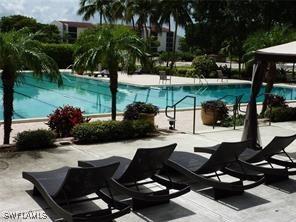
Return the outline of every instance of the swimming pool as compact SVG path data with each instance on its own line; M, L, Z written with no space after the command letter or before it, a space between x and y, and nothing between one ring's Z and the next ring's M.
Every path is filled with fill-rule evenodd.
M68 74L63 74L64 85L59 88L56 83L52 83L47 79L37 80L28 74L25 75L20 84L16 85L14 96L14 119L36 118L45 117L56 108L66 104L79 107L87 114L92 114L107 113L111 112L111 95L109 89L109 83L106 81L76 77ZM141 101L151 103L158 106L163 109L168 105L173 104L187 95L191 95L196 96L198 105L205 101L209 100L218 99L226 95L239 95L243 94L243 102L247 102L249 98L250 88L250 84L226 85L192 86L178 86L140 87L123 84L119 84L117 99L117 107L118 111L123 111L127 104L137 101ZM288 100L292 100L296 99L296 88L276 87L272 91L277 94L284 95ZM184 100L177 108L192 108L193 102L189 100ZM230 104L233 103L233 98L229 97L225 101ZM0 119L3 120L3 108L1 105L0 112ZM0 95L2 98L2 85L0 84L1 89ZM263 97L259 97L257 101L262 101Z

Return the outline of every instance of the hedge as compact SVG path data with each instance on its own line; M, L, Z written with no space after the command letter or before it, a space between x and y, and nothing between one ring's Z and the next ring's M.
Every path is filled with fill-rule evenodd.
M16 148L19 150L29 150L42 149L54 147L55 135L52 131L41 129L37 129L39 130L27 131L19 132L15 138L16 144Z
M124 140L136 138L140 138L148 136L151 133L155 131L155 127L150 123L146 121L142 120L135 120L133 121L99 121L80 124L74 127L72 131L72 134L74 138L76 143L81 144L101 143L106 142Z
M74 57L73 59L74 50L74 46L71 44L43 44L43 50L46 54L54 59L57 63L60 69L64 69L68 67L70 65L74 63Z
M193 77L195 74L195 72L193 68L189 66L190 67L179 67L172 69L169 67L163 66L160 66L156 67L156 72L163 71L165 71L167 74L175 76L184 77Z
M294 107L273 107L271 111L271 113L269 109L265 112L265 117L270 118L271 121L274 122L294 121L296 120L296 108Z

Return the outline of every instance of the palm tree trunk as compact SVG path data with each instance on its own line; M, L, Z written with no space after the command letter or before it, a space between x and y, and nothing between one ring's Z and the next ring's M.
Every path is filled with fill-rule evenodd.
M269 93L271 93L274 83L274 81L276 73L276 67L275 63L269 63L268 70L266 73L266 78L265 76L266 81L267 85L266 83L265 93L266 93L262 107L261 114L263 115L267 109L267 100L268 96L266 95Z
M116 120L116 99L118 84L118 74L117 70L109 70L110 72L110 88L112 100L111 107L112 120Z
M5 144L9 144L10 140L10 134L12 129L11 129L13 110L13 102L14 82L14 76L9 70L4 68L2 72L3 95L3 106L4 112L3 110L4 122L4 139L3 143Z
M132 21L133 30L135 30L135 23L133 15L131 19Z
M100 11L100 26L102 26L102 24L103 16L102 11Z

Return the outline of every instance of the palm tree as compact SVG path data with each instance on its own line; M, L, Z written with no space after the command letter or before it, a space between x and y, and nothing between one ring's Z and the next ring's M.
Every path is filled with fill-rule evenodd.
M2 81L3 97L3 102L4 130L4 144L9 144L10 140L10 136L13 112L13 103L14 97L13 97L15 81L22 74L21 70L27 68L32 70L35 77L41 78L43 74L47 74L52 81L57 81L60 83L62 83L61 77L59 72L58 67L54 60L42 52L39 42L33 40L34 36L32 35L25 34L21 31L16 32L3 33L0 33L0 70L2 70L1 77Z
M100 25L102 25L104 18L104 22L107 23L107 21L112 21L111 10L110 6L112 2L113 1L107 0L80 0L80 7L77 13L80 15L83 15L83 19L85 20L89 20L92 17L98 12L100 16Z
M171 17L174 19L175 23L174 37L173 48L174 53L176 50L177 35L178 29L179 26L184 27L185 25L192 24L192 20L190 14L190 5L191 5L193 1L187 0L173 0L175 1L167 0L162 0L160 3L161 10L159 11L161 12L160 17L160 24L168 23L170 28L171 27L170 23L170 19Z
M146 57L144 41L140 38L127 27L119 26L105 26L95 30L90 30L82 34L77 43L76 57L74 67L86 70L95 70L99 63L101 64L109 70L110 76L110 88L112 100L111 108L112 114L112 120L116 120L116 97L118 85L118 73L120 66L125 67L126 63L131 62L125 58L129 58L133 59L138 58L143 61Z

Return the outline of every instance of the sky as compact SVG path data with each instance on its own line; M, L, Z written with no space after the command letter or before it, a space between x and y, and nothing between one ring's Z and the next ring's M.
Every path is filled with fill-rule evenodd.
M35 18L38 22L45 23L50 23L55 20L81 21L82 21L82 17L76 14L79 7L79 0L0 0L0 17L19 14ZM97 15L89 22L97 23L100 21ZM184 35L184 30L179 28L179 35ZM173 29L173 22L172 27Z

